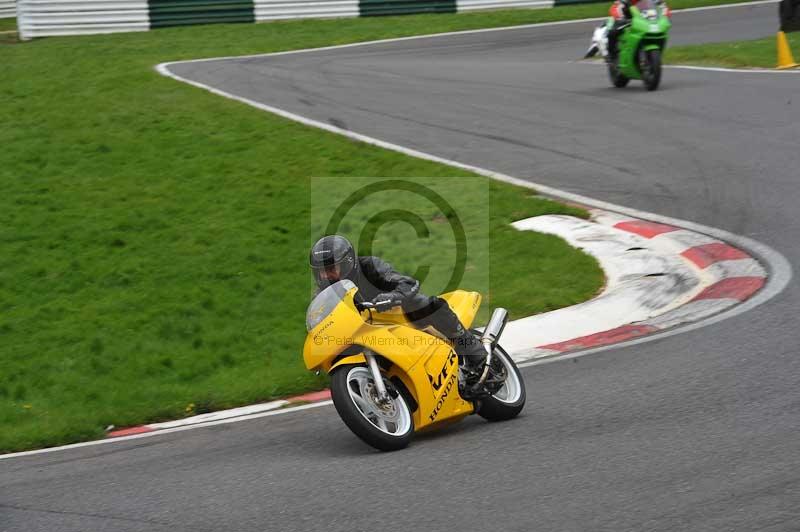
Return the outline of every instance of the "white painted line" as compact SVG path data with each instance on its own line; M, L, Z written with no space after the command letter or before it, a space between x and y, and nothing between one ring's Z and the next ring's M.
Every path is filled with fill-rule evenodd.
M738 299L707 299L690 302L674 312L668 313L647 321L647 325L653 326L659 329L667 329L684 323L696 321L711 315L719 313L723 310L739 303Z
M709 236L685 230L681 230L660 234L649 240L654 244L673 249L675 253L681 253L691 248L719 242L720 241Z
M786 70L768 69L725 68L721 67L710 67L686 65L664 65L665 68L705 71L746 74L800 74L800 69L790 69Z
M198 424L244 416L265 412L277 409L289 404L287 400L279 400L271 402L246 406L198 415L190 417L167 422L148 424L144 426L154 430L160 430L182 426Z
M705 271L716 280L735 277L762 277L766 276L764 269L754 259L739 259L737 260L729 260L717 262L706 267Z
M800 74L800 68L784 70L751 68L738 68L711 67L688 65L674 65L664 64L662 68L673 69L679 69L715 72L743 74ZM600 60L588 60L569 61L569 63L606 67L606 63Z
M754 1L731 4L725 4L713 6L697 7L691 8L677 9L672 11L673 13L684 12L705 11L723 9L741 6L748 6L768 4L776 4L780 2L780 0L758 0Z
M331 405L334 403L330 400L302 405L283 409L275 410L226 419L206 422L199 424L190 425L171 428L127 436L96 440L36 450L18 452L0 455L0 460L22 457L93 446L152 437L182 431L255 419L277 415L286 414L308 409Z

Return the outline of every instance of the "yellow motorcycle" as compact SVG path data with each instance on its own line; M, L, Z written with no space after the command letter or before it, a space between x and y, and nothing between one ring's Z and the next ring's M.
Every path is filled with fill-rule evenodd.
M342 280L321 291L309 305L306 322L308 332L303 353L306 367L313 371L326 371L331 377L330 389L335 408L346 425L365 442L382 451L399 450L409 444L415 432L430 429L475 413L493 422L515 418L523 408L526 398L524 382L514 360L497 344L507 321L507 311L497 308L480 336L487 355L482 367L467 369L450 344L433 330L419 330L410 325L396 300L394 309L378 313L371 303L359 302L356 296L358 289L352 281ZM465 326L471 327L481 302L480 293L459 290L442 295Z

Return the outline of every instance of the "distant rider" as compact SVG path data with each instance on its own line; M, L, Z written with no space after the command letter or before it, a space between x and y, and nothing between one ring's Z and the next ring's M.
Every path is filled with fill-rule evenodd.
M617 53L617 46L618 38L624 28L629 24L632 17L630 7L636 5L639 0L615 0L609 10L609 14L614 20L613 26L609 29L607 38L608 60L613 63L616 59Z
M377 257L358 257L351 243L344 237L337 235L329 235L318 240L311 249L309 260L317 287L321 290L340 280L349 279L358 287L359 300L372 302L378 311L385 311L395 306L394 301L398 301L408 320L418 329L430 326L451 342L457 353L470 369L477 369L485 358L487 353L477 337L465 328L445 300L438 297L430 297L419 292L419 282L413 278L395 271L391 265Z

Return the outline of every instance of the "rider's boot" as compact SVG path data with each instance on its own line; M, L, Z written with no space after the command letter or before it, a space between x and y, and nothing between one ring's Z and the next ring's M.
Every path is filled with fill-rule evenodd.
M460 358L464 363L464 365L470 369L478 370L483 368L483 364L487 356L487 352L479 338L472 333L468 331L465 336L454 341L456 351Z
M410 321L419 329L431 327L448 340L454 348L459 358L459 364L464 370L462 374L464 383L470 386L478 381L483 370L487 354L479 338L466 328L445 301L440 298L428 297L418 294L414 297L406 298L403 303L403 309Z
M608 31L607 42L608 53L607 60L610 63L616 63L618 54L618 41L621 33L628 24L628 19L622 19L620 20L616 20Z
M617 43L619 32L612 28L608 34L607 48L608 48L607 62L611 63L615 63L617 58Z
M474 389L474 385L478 382L483 372L485 363L487 356L487 352L480 339L476 335L469 331L461 328L461 334L450 339L460 360L460 365L462 372L462 378L463 386L462 393L466 399L476 398L480 394Z

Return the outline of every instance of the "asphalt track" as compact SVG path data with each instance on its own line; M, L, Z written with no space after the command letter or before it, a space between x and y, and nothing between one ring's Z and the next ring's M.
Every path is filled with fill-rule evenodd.
M493 426L474 417L445 431L419 437L409 450L390 454L373 453L348 432L331 407L112 444L0 461L0 531L176 530L393 530L646 531L800 530L800 363L797 356L800 292L795 280L779 295L758 308L712 326L642 344L524 370L530 396L522 418ZM634 83L624 91L609 89L602 67L570 62L585 50L592 22L380 44L296 55L200 63L172 67L182 76L306 116L406 146L618 204L714 226L765 242L799 265L800 76L666 70L662 90L649 94ZM776 5L675 14L674 44L766 36L776 31Z

